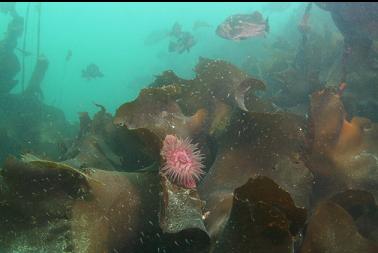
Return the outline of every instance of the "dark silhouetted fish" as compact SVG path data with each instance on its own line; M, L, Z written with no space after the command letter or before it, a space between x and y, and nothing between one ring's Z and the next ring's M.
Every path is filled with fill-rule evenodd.
M181 35L182 31L182 26L177 22L176 21L172 28L169 34L169 36L172 36L177 38Z
M191 51L190 50L196 43L195 39L194 39L193 35L188 32L182 32L177 39L177 41L171 41L169 45L169 52L176 52L180 54L181 54L186 51L187 52Z
M88 80L99 78L102 78L104 76L102 72L100 71L99 67L95 64L91 64L87 66L86 69L82 70L82 77Z
M182 33L183 33L181 25L177 22L175 22L171 29L169 31L167 30L161 30L153 31L145 38L144 43L146 45L153 45L169 37L179 38Z
M221 24L217 27L216 32L217 35L225 39L232 40L242 40L250 38L255 37L265 36L269 31L269 25L268 18L264 21L262 14L256 11L251 14L239 14L233 15L229 17Z

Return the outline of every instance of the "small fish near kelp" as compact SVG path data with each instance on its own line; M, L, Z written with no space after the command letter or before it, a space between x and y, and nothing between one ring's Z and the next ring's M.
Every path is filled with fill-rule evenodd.
M217 35L225 39L238 41L248 39L254 37L261 37L261 36L265 37L267 33L269 33L270 28L268 18L264 20L262 14L256 11L251 14L237 14L230 16L222 23L217 27L216 32Z
M86 69L82 70L82 78L84 78L88 80L99 78L102 78L104 76L102 72L100 71L99 67L95 64L91 64L87 66Z

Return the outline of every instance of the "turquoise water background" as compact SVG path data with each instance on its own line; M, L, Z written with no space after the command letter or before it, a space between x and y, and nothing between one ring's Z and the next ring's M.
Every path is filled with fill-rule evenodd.
M88 111L91 115L99 109L93 105L93 102L104 105L112 114L123 103L135 99L141 88L145 87L153 80L154 76L168 69L174 70L180 77L189 78L194 76L193 69L200 56L227 60L239 66L249 57L269 57L265 44L281 36L297 42L299 35L296 25L303 14L306 3L277 4L273 3L43 3L41 19L41 53L47 57L50 63L49 68L42 85L45 103L53 105L63 110L68 120L77 121L77 112ZM269 17L271 31L266 38L256 38L239 42L224 40L215 34L216 27L231 14L247 13L259 10L265 17ZM163 37L176 21L183 25L183 30L192 32L198 42L189 53L178 54L168 52L169 39ZM26 59L26 81L30 76L36 59L37 23L36 3L31 3L28 27L26 50L34 54ZM81 70L91 63L96 63L104 74L104 78L88 81L81 77ZM208 22L213 27L192 30L193 23L198 20ZM10 17L0 14L0 32L4 33ZM162 35L162 39L152 44L145 44L146 39L151 34ZM26 3L17 3L17 10L20 15L25 17ZM72 57L70 61L65 60L68 50L72 50ZM22 86L18 85L12 92L19 92ZM22 47L22 37L17 44ZM315 25L320 21L313 18ZM320 11L317 7L313 12Z

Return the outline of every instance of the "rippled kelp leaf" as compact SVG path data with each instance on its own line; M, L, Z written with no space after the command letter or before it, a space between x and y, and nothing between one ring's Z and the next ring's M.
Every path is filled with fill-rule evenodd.
M336 194L330 198L330 202L331 201L339 205L347 211L353 218L355 220L366 213L373 211L376 207L374 196L370 193L366 191L356 190L347 190Z
M217 156L209 172L199 186L200 197L206 201L206 211L210 212L206 221L210 236L215 236L221 229L228 217L232 202L230 200L235 189L246 183L249 178L255 178L259 176L265 176L270 178L291 195L296 205L302 207L309 207L309 194L311 190L312 175L304 164L302 155L304 142L304 121L301 117L284 113L242 113L234 115L227 129L218 139L218 149Z
M249 75L230 63L220 60L213 60L201 57L195 67L196 78L187 80L178 77L172 72L165 72L160 76L158 76L154 84L162 86L173 84L177 84L181 87L182 91L177 102L185 113L192 114L201 108L205 108L211 112L213 109L214 103L221 102L228 104L230 106L236 106L243 110L262 111L270 111L274 109L270 103L264 100L256 98L255 92L265 90L265 84L261 81Z
M187 138L191 139L193 143L198 143L201 153L205 155L205 164L209 164L213 160L214 154L212 147L211 140L208 133L211 122L211 118L208 117L208 111L204 109L199 109L194 115L190 116L184 115L175 98L179 91L175 85L171 85L158 88L146 88L141 91L137 99L121 106L117 111L113 121L116 124L122 129L126 129L136 136L143 144L143 148L152 161L152 163L160 163L160 150L164 138L168 135L175 135L181 138ZM123 138L121 134L117 139ZM135 146L130 146L130 148L135 148Z
M96 105L102 109L94 115L92 120L86 112L80 113L80 130L78 135L73 144L62 158L64 162L79 168L92 167L110 170L121 170L121 155L115 153L114 147L115 145L114 141L116 133L116 129L113 124L111 114L107 113L102 105Z
M312 149L318 150L318 152L323 153L329 152L329 150L336 144L337 140L345 119L345 114L344 107L340 99L340 96L332 89L328 88L314 93L311 95L310 112L310 122L311 128L310 137Z
M142 129L130 130L124 127L118 127L113 124L113 118L111 114L106 112L105 108L100 105L96 105L102 109L94 115L92 120L87 113L80 113L80 131L77 138L72 146L62 158L67 163L80 167L95 167L108 170L129 171L139 170L152 165L160 160L160 140L152 133L146 129Z
M305 237L301 248L300 253L321 253L325 252L342 253L347 253L364 252L369 253L378 252L378 244L372 242L361 236L352 218L347 211L337 204L329 201L327 201L320 204L316 209L309 221L307 228Z
M348 120L339 94L335 90L329 89L325 89L312 95L311 101L310 120L310 150L307 163L312 172L316 175L316 183L314 188L315 198L322 198L350 188L357 189L366 190L370 192L376 197L378 196L378 189L376 186L378 181L377 166L377 157L378 153L377 144L374 137L378 133L376 125L365 118L354 117L350 120Z
M196 76L196 80L200 86L204 86L210 92L211 96L215 96L218 100L223 101L231 105L236 104L241 109L247 111L244 101L247 93L253 96L253 92L261 90L265 90L265 84L261 81L252 77L231 64L221 60L212 60L201 57L195 68ZM251 107L250 110L255 111L256 108Z
M101 181L104 185L96 184L91 184L91 190L93 197L91 201L76 201L72 208L72 232L74 236L74 245L77 252L109 252L113 251L124 252L143 252L157 246L152 243L160 238L159 234L160 230L158 224L158 193L159 179L157 173L133 173L111 172L97 170L91 175L95 178Z
M175 84L184 84L188 81L187 80L180 78L171 70L167 70L169 71L165 71L161 74L156 76L154 82L149 86L154 87L158 87Z
M79 198L86 199L90 197L89 190L89 186L86 180L82 175L71 169L63 169L59 167L51 168L45 165L43 166L20 162L15 159L8 159L5 164L1 172L0 205L0 234L0 248L2 252L66 252L73 247L70 238L70 210L75 199Z
M164 235L166 245L161 248L165 248L170 252L203 252L209 247L210 239L203 222L202 206L203 204L195 190L182 188L171 183L164 177L162 177L161 186L162 184L162 189L159 220L160 220L160 226Z
M305 125L302 118L294 115L283 113L266 114L264 113L240 113L234 115L228 128L217 140L218 144L218 152L216 160L209 175L205 179L203 188L204 192L211 192L209 187L214 190L218 189L226 189L232 192L236 188L244 184L249 179L245 175L255 176L265 174L275 180L274 176L285 176L282 170L290 164L294 171L296 166L299 173L300 170L308 171L304 168L298 168L304 165L301 159L303 150ZM285 180L280 180L279 184L295 185L290 183L292 178ZM305 197L300 200L298 195L298 201L305 205Z
M78 252L82 253L113 252L143 252L156 248L160 239L158 220L158 196L159 178L157 173L128 173L93 170L87 171L85 176L75 170L66 167L67 165L57 164L47 161L39 160L37 164L33 162L22 163L13 159L6 163L1 173L2 183L0 198L1 247L6 248L1 252Z
M347 211L349 215L353 218L360 234L364 237L370 240L374 241L378 243L378 207L375 200L373 195L369 192L360 190L350 190L352 189L335 194L329 200L339 205Z
M268 178L263 177L259 177L255 179L251 179L243 186L235 190L233 200L230 216L224 230L216 243L212 252L292 252L293 248L293 237L304 224L306 217L306 213L305 209L296 207L289 194Z
M129 129L147 129L157 136L162 139L169 134L174 134L181 137L186 137L191 136L199 132L202 128L205 122L207 114L206 110L200 109L191 117L186 116L182 113L181 109L175 100L174 93L168 86L164 88L147 88L142 90L136 100L125 104L118 108L114 120L115 125L125 126Z
M254 109L265 111L266 108L263 100L257 98L254 93L259 90L263 90L265 86L262 82L249 76L231 64L224 61L200 58L199 62L196 67L196 78L191 80L180 79L171 71L165 72L160 76L158 76L152 88L143 89L135 100L119 107L114 118L114 124L121 126L126 126L129 130L148 131L162 141L166 135L173 134L182 137L189 137L200 143L205 142L208 134L216 136L222 133L229 123L233 110L238 105L244 109L240 103L244 104L244 93L249 92L246 102L250 105L264 105ZM151 140L144 138L146 145ZM207 157L212 156L207 154L212 152L205 152ZM142 139L143 136L139 136L139 132L135 133Z

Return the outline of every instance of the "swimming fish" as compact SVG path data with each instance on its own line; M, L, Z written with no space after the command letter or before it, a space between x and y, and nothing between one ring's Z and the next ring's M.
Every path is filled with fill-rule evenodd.
M182 33L182 26L177 22L175 22L171 30L168 35L171 36L178 38Z
M217 35L225 39L232 40L242 40L254 37L265 36L267 32L268 34L270 29L268 19L264 20L262 14L256 11L251 14L236 14L229 17L222 23L217 27L216 32Z
M180 24L177 22L175 22L171 29L169 31L165 30L160 30L152 31L145 39L144 44L147 45L152 45L156 44L165 39L170 37L171 38L179 38L182 34L183 33L181 24Z
M88 80L99 78L103 77L104 76L102 72L100 71L99 67L95 64L91 64L87 66L86 69L82 70L82 77Z
M194 39L193 35L188 32L182 32L175 42L173 41L170 42L169 47L169 52L176 52L180 54L181 54L186 51L189 52L192 47L196 44L196 40Z

